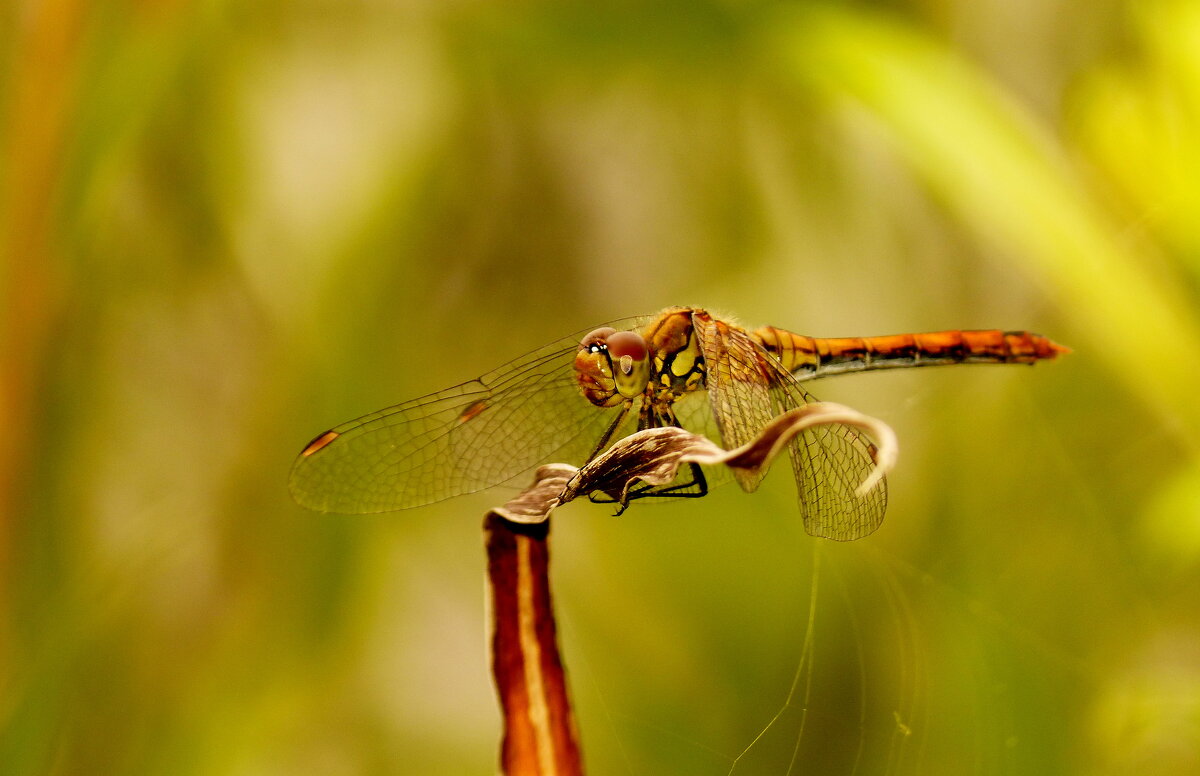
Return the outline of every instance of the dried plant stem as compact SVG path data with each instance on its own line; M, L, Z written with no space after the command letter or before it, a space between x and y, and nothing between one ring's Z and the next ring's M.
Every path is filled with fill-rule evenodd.
M493 623L493 672L503 716L504 733L501 751L502 772L508 776L575 776L583 774L577 731L567 692L565 674L558 646L548 578L548 521L536 524L515 524L492 512L486 517L484 527L487 547Z
M555 507L598 490L624 506L633 483L638 480L654 486L667 485L677 477L680 465L691 462L755 471L768 467L772 459L805 429L824 424L844 424L865 430L877 441L874 468L859 486L859 495L877 485L896 459L895 435L884 423L839 405L818 402L785 412L767 424L753 441L729 451L707 439L674 427L647 429L625 437L581 469L564 464L549 464L538 469L533 483L513 500L489 512L484 522L493 613L493 671L503 715L502 769L505 776L576 776L584 772L558 644L548 579L548 549L549 517Z

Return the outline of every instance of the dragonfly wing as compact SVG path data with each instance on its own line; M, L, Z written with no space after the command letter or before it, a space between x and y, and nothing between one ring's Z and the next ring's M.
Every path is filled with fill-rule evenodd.
M717 425L706 391L694 391L685 394L675 401L672 408L680 427L713 440L722 440L720 429ZM727 467L705 467L704 472L706 485L709 490L725 485L733 480L733 471ZM681 476L689 476L688 472L681 472Z
M726 449L732 449L753 440L765 425L777 414L770 391L773 369L762 360L771 357L748 333L701 312L693 314L694 330L705 361L707 395L713 417ZM753 492L760 483L766 472L735 470L735 477L744 491Z
M577 388L572 365L580 337L573 336L548 345L480 378L370 414L331 429L310 443L296 460L290 473L289 488L300 505L320 511L346 513L377 513L420 506L503 483L536 466L554 461L582 465L614 417L613 412L590 405ZM614 326L634 325L642 319L614 322Z
M797 486L799 502L805 529L811 535L842 541L851 541L872 534L882 524L887 502L886 478L882 479L867 493L859 495L855 492L873 470L875 445L855 428L841 424L828 424L807 428L790 443L789 450ZM765 354L774 368L771 393L778 413L816 401L785 368L770 355Z

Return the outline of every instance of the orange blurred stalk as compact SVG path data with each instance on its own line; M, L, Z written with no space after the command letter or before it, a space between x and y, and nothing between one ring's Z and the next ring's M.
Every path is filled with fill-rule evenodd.
M9 65L8 104L0 108L8 126L0 145L0 168L6 172L0 181L0 274L0 420L4 428L4 443L0 445L0 608L7 602L12 540L23 504L21 492L35 450L33 429L40 402L37 385L43 370L50 335L60 303L62 280L61 258L55 236L55 219L77 84L85 5L79 0L50 0L31 4L12 14L16 19L13 49L5 59ZM0 649L6 634L0 631Z
M583 773L578 735L567 691L565 674L558 646L548 578L548 521L531 525L511 523L493 512L488 514L484 526L487 549L493 624L493 673L503 717L504 734L501 749L502 772L508 776L576 776Z

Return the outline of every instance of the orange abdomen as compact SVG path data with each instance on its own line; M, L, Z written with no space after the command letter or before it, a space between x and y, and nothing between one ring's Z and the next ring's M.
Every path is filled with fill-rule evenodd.
M970 363L1031 363L1070 351L1040 335L1022 331L1008 332L997 330L962 331L958 330L859 338L813 338L773 327L764 327L753 332L754 337L800 379L861 370Z

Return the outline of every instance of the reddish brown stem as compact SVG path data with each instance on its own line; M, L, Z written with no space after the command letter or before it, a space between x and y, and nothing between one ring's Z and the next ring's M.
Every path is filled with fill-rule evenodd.
M492 600L493 634L493 672L503 716L504 734L501 751L502 770L506 776L582 776L583 770L577 732L567 692L565 674L558 647L548 579L548 523L514 524L491 512L484 523L488 557L489 584Z

